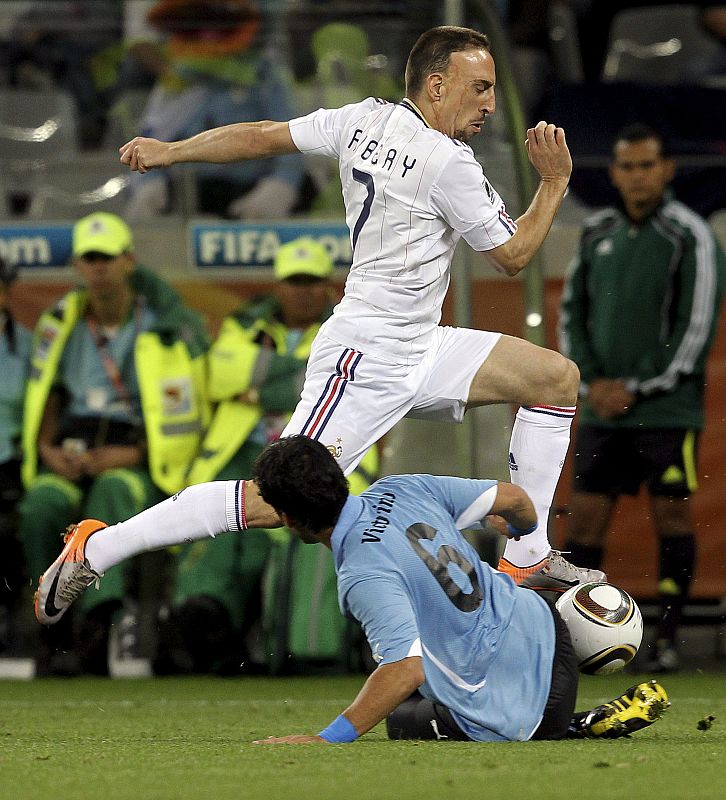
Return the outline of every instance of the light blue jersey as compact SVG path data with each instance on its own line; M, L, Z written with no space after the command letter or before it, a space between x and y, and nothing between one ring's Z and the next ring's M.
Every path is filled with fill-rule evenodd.
M419 690L426 697L447 707L463 731L474 741L528 740L540 724L550 689L555 640L553 617L547 605L534 591L518 588L510 578L483 563L459 530L474 527L492 508L497 482L425 475L384 477L358 497L349 496L330 540L337 568L340 609L360 620L378 664L392 663L412 655L422 655L426 680Z

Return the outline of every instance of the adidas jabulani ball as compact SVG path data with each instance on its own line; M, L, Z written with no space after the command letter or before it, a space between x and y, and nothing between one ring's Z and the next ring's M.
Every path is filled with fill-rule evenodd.
M632 660L641 644L643 632L643 622L639 608L631 596L620 588L608 583L585 583L571 588L562 595L555 604L569 631L577 658L580 671L587 674L605 675L620 670Z

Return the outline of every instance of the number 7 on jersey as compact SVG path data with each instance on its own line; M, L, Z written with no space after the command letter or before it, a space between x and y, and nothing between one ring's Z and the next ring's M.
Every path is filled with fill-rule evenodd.
M372 204L375 194L375 188L372 174L353 168L352 173L353 179L365 186L367 193L361 211L353 229L352 238L352 244L354 250L361 230L369 216Z

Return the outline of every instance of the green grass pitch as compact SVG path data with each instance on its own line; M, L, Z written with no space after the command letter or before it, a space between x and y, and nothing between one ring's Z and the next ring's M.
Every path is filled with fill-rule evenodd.
M723 675L684 673L662 679L673 704L662 720L630 738L611 741L575 741L490 744L431 742L389 742L381 726L351 745L259 747L252 740L291 733L317 732L348 704L364 677L326 678L166 679L127 681L82 679L0 683L0 799L19 800L178 800L182 798L360 800L443 798L514 800L525 798L592 798L599 800L660 800L726 797L726 685ZM610 699L643 677L623 674L602 678L582 678L578 709ZM708 730L699 730L699 721L712 714L716 719Z

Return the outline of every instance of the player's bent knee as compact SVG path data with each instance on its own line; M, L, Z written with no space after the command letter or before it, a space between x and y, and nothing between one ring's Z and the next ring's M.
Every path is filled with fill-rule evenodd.
M536 373L529 377L529 393L533 398L532 403L543 403L562 406L574 406L577 402L580 378L579 368L574 362L562 355L553 351L547 351L547 356L542 358Z
M576 393L578 392L581 378L579 368L575 362L570 359L567 359L569 374L572 387Z
M573 404L576 403L577 399L580 381L580 372L578 367L575 362L567 358L563 357L564 365L563 371L562 386L563 393L567 395Z
M549 378L547 382L547 392L553 394L552 403L558 405L575 405L577 401L580 379L580 372L575 362L557 353L557 358L549 371Z

